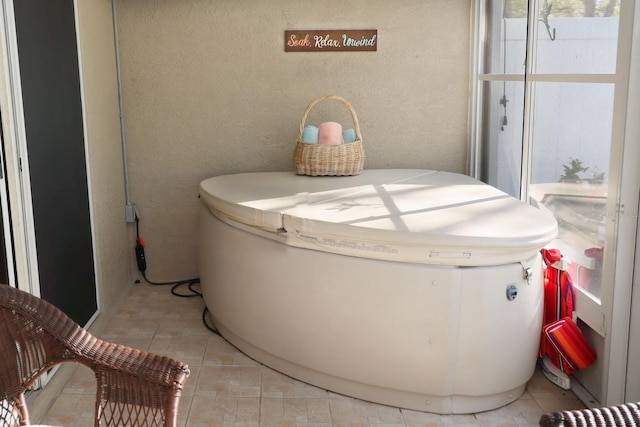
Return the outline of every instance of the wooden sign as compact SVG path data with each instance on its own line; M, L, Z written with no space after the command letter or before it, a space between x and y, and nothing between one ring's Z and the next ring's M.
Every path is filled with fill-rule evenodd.
M285 33L285 52L317 52L321 51L325 52L332 51L377 51L377 30L287 30Z

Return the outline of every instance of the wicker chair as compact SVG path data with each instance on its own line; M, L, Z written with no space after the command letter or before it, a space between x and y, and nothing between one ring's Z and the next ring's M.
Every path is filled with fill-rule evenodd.
M620 426L631 427L640 425L640 403L628 403L621 405L597 408L565 411L544 414L540 420L539 425L545 427L555 427L568 426L583 427Z
M95 412L95 426L175 426L180 396L190 371L186 365L173 359L106 342L91 335L58 309L45 301L27 293L6 285L0 285L0 426L10 427L30 424L24 393L42 373L63 362L74 362L82 364L93 370L97 381Z

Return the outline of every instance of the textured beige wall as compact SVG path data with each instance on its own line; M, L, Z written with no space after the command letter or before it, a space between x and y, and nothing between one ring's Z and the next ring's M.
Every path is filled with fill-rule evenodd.
M198 185L201 180L214 175L251 171L292 170L292 154L302 111L313 98L326 93L345 96L354 106L359 118L367 157L365 168L426 168L460 172L466 172L469 93L470 18L471 0L328 0L320 4L314 1L254 0L118 0L118 11L126 126L132 199L141 213L140 230L147 243L148 276L152 280L170 280L196 276ZM284 53L284 31L290 29L378 29L378 50L374 52ZM349 124L349 117L336 103L327 117ZM314 122L326 119L319 110Z
M84 91L90 194L93 212L93 234L96 262L96 271L99 288L100 301L103 312L109 313L126 293L132 282L132 271L131 264L132 254L131 243L133 239L130 228L124 221L125 194L123 180L123 170L113 29L110 0L83 0L78 3L79 33Z

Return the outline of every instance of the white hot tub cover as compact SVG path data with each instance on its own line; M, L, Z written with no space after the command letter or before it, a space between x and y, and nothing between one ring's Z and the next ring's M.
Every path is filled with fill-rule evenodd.
M203 180L200 186L200 195L213 214L229 224L294 246L360 257L393 261L445 265L472 266L504 264L528 259L557 236L557 223L553 216L527 204L491 186L465 175L431 170L390 169L384 170L364 170L360 175L345 177L310 177L297 175L292 172L270 172L224 175Z

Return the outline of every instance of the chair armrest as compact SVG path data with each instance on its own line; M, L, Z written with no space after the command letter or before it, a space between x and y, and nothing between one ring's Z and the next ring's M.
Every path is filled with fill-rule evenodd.
M624 426L631 427L640 425L640 404L636 403L629 403L621 405L597 408L555 412L543 414L538 424L543 427L577 426L584 427L617 426Z
M77 354L77 362L87 365L95 372L110 372L114 375L136 378L139 380L178 390L182 389L190 372L187 365L175 359L147 352L122 345L107 342L93 337L86 333L93 341L90 345L80 348L76 346Z
M190 373L188 366L180 361L117 344L110 343L96 338L86 332L85 346L76 346L77 351L75 361L91 368L95 374L97 385L96 417L106 425L161 425L171 426L175 425L180 397L185 383ZM131 416L139 419L154 420L153 424L147 421L137 424L131 423Z

